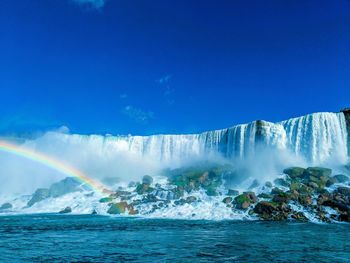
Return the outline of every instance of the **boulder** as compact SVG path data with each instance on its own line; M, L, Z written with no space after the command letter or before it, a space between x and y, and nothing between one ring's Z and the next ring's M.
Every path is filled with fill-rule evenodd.
M34 205L36 203L44 200L50 197L50 193L49 189L44 188L40 188L38 189L37 189L30 200L27 204L28 207L30 207Z
M142 179L142 183L144 184L151 185L153 182L153 178L152 177L148 175L144 175Z
M339 187L336 189L336 193L337 192L349 198L350 196L350 188L348 187Z
M120 203L115 203L111 205L107 212L107 213L112 214L121 214L125 213L126 209L128 206L129 205L125 202L118 202Z
M348 181L350 181L350 178L348 176L341 174L339 174L337 175L333 176L335 177L331 177L335 179L337 183L344 183Z
M198 200L197 199L195 196L188 196L185 201L187 202L185 203L192 203Z
M258 180L256 178L252 183L248 189L252 189L258 187L260 185Z
M72 211L71 207L67 207L62 210L58 212L61 214L65 214L73 212Z
M260 198L268 199L273 198L273 195L265 193L261 193L257 196Z
M82 183L80 182L75 178L71 177L68 177L56 183L52 184L50 188L49 187L50 196L55 198L72 192L80 191Z
M243 209L243 210L247 209L250 205L256 202L257 202L257 198L254 192L246 192L234 198L234 202L236 205L235 207L238 209Z
M283 173L288 175L289 177L293 179L297 178L301 178L303 175L305 171L305 169L300 167L292 167L285 169L283 172Z
M231 197L226 197L221 201L226 204L231 204L233 200L233 198Z
M254 212L258 214L262 219L267 220L276 220L278 221L287 219L291 210L286 204L280 204L272 202L262 201L261 200L254 208Z
M102 198L98 201L101 203L108 203L113 201L113 198L111 197L104 197L106 198Z
M286 193L282 192L282 193L277 194L273 197L272 201L276 203L288 203L288 202L290 199L290 195Z
M327 178L327 179L331 176L332 172L332 169L319 167L308 167L304 173L304 176L311 177L309 176L313 176L321 180L326 182L325 178Z
M308 206L312 205L312 201L313 203L311 195L305 194L301 194L300 196L299 194L298 200L300 204L304 206Z
M13 207L11 203L4 203L0 208L0 210L6 210L14 208Z
M289 187L290 184L285 180L282 178L278 178L274 180L274 183L277 185L285 187Z
M149 184L141 183L143 184L138 184L135 190L137 193L141 195L144 194L152 192L154 189L152 187L151 188Z
M296 212L292 214L291 217L292 218L298 221L307 222L308 220L308 218L303 214L305 213L300 212Z
M272 183L269 181L268 180L265 184L266 187L271 188L273 187Z

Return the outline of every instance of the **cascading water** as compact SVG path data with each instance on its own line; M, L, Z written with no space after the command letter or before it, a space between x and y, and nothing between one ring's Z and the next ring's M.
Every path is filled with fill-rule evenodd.
M276 123L257 121L220 130L205 132L200 134L180 135L127 136L99 136L95 135L87 136L53 133L48 136L51 140L55 140L63 145L89 145L98 153L104 156L111 156L122 153L167 163L177 162L194 158L198 158L213 153L229 159L246 159L254 155L259 145L266 149L282 152L288 151L297 157L303 159L308 165L316 165L332 161L338 164L346 163L348 157L347 148L347 128L344 113L315 113L308 115Z

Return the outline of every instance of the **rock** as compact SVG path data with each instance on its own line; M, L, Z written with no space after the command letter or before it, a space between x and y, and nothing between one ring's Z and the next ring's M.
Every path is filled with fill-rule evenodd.
M221 201L226 204L231 204L233 200L232 197L226 197Z
M348 187L339 187L336 189L336 193L337 192L344 195L348 197L350 197L350 188Z
M61 214L65 214L73 212L72 211L71 207L67 207L65 208L59 212Z
M50 197L50 193L49 189L44 188L40 188L38 189L37 189L30 200L27 204L28 207L30 207L34 205L36 203L44 200Z
M218 195L216 191L216 187L208 187L206 191L206 194L209 196L217 196Z
M258 187L260 185L257 179L255 179L250 186L249 189L252 189Z
M281 178L278 178L274 180L274 183L277 185L285 187L289 187L289 183L285 180Z
M252 203L256 203L258 199L257 198L254 192L244 192L243 194L247 195L247 196L251 201Z
M130 183L129 181L128 187L131 188L136 187L137 186L136 182L132 181Z
M130 215L137 215L139 213L138 210L136 210L132 204L131 204L127 206L129 216Z
M311 195L305 194L301 194L298 199L299 203L304 206L310 206L312 203L312 199Z
M142 179L142 183L145 184L151 185L153 182L153 178L152 177L148 175L144 175Z
M292 214L291 217L292 218L299 221L306 222L308 221L307 217L303 214L305 213L300 212L296 212Z
M227 195L230 196L235 196L239 195L239 191L231 189L229 189Z
M4 203L0 208L0 210L7 210L13 208L12 204L10 203Z
M50 188L49 187L50 196L55 198L69 193L74 192L81 190L80 186L83 184L76 179L72 177L68 177L56 183L52 184Z
M272 200L273 202L280 203L287 203L290 199L290 198L289 194L283 192L281 193L280 193L274 196Z
M273 198L273 195L265 193L261 193L257 196L260 198L268 199Z
M94 209L91 214L93 215L97 215L98 214L96 210Z
M324 202L331 200L332 197L331 196L329 193L322 193L324 194L320 194L318 197L317 202L318 205L323 205Z
M288 175L289 177L293 179L298 178L304 177L303 176L303 175L305 171L305 169L300 167L292 167L285 169L283 172L283 173Z
M282 193L284 192L280 189L276 187L271 190L271 194L274 194L272 195Z
M310 177L308 176L313 176L324 181L323 177L324 178L329 178L331 176L332 172L332 170L328 168L316 167L308 167L304 173L304 176ZM327 181L326 179L325 181Z
M234 203L236 204L236 208L238 209L242 209L244 210L248 208L249 206L257 201L257 196L256 198L255 193L251 192L246 192L234 198Z
M314 189L318 189L319 187L319 185L317 183L313 182L309 182L308 185L309 186L313 188Z
M192 203L198 200L197 199L197 198L193 196L188 196L185 201L187 202L185 203Z
M142 184L137 185L136 189L134 190L140 195L152 192L154 189L152 187L151 188L149 184L142 183Z
M348 176L341 174L337 174L339 175L336 175L333 177L336 181L338 183L344 183L350 180L350 178Z
M101 203L108 203L114 200L113 199L112 197L104 197L106 198L102 198L98 201Z
M278 206L274 203L265 201L260 201L254 208L254 212L258 214L271 214L275 211L276 211Z
M337 179L334 177L332 177L328 179L326 183L326 187L329 187L334 184L337 183Z
M269 181L268 180L265 184L266 187L271 188L273 187L272 183Z
M111 205L107 212L107 213L112 214L120 214L125 213L126 209L128 206L127 202L118 202L120 203L115 203Z

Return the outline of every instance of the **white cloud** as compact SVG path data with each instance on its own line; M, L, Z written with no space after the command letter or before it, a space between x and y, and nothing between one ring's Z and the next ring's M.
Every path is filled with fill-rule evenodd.
M154 113L151 111L145 111L139 108L129 105L122 109L122 113L129 117L130 118L138 122L138 123L142 123L145 124L149 122L149 120L154 118Z
M105 4L106 0L71 0L79 4L84 5L88 5L93 7L97 9L102 8Z

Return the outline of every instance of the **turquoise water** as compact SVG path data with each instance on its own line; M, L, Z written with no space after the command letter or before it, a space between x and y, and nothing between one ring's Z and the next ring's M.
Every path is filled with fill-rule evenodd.
M128 261L139 262L277 262L350 262L350 224L330 224L326 225L293 223L239 221L200 221L128 218L115 218L90 215L86 216L62 215L27 215L23 216L0 216L0 259L5 262L120 262Z

